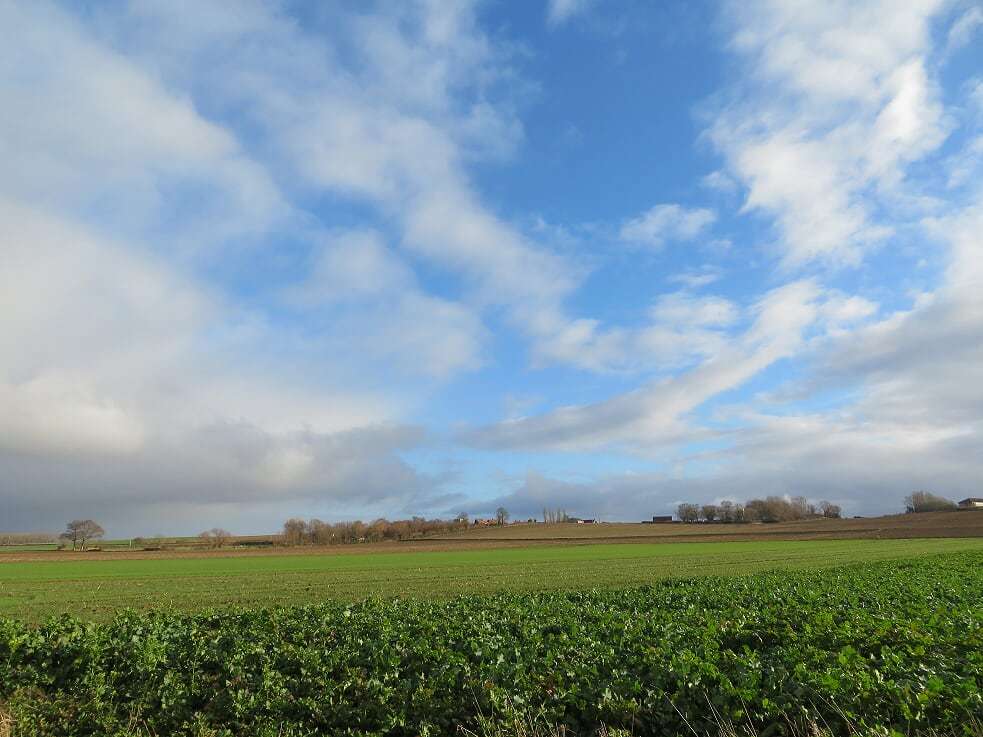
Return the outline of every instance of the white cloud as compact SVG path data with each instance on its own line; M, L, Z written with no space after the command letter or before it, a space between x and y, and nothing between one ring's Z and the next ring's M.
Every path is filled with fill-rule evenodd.
M0 461L11 484L1 487L8 524L34 525L75 499L100 506L107 519L144 516L162 498L186 510L248 499L269 513L298 498L338 499L355 507L386 499L405 508L437 492L441 480L414 471L397 454L421 440L419 431L392 435L427 390L412 379L417 374L441 378L479 365L484 330L476 309L504 306L517 326L531 313L549 313L551 331L570 323L560 304L580 278L568 265L487 210L467 182L465 161L507 156L522 137L511 103L491 89L510 74L507 61L476 28L473 9L463 3L332 14L331 28L304 29L266 3L194 3L175 13L172 3L147 2L75 15L48 3L2 7L0 55L5 81L0 138L5 167L0 177L3 330L0 334L0 395L3 435ZM397 232L392 247L370 232L340 232L305 207L312 199L331 207L335 198L375 208L374 220ZM462 302L427 292L413 272L420 257L462 279ZM225 267L220 284L238 281L244 260L268 270L261 286L206 286L205 279ZM51 49L51 63L37 57L36 48ZM95 459L112 453L112 469ZM489 149L489 135L504 142Z
M426 492L434 486L393 455L414 442L406 432L396 445L376 442L391 431L406 404L400 397L375 394L350 377L336 390L345 369L322 361L316 350L292 345L280 331L255 320L164 260L107 238L80 223L0 199L0 250L5 258L0 274L0 463L5 524L30 527L51 525L49 515L82 514L95 506L107 520L151 520L148 509L166 499L190 507L234 499L274 505L299 496L342 497L372 478L379 495L386 487L383 478L389 468L392 498ZM247 427L266 444L246 461L225 445L201 441L207 427ZM358 428L365 445L349 443L343 457L352 473L335 483L337 458L322 459L327 446Z
M639 216L624 223L621 227L619 235L622 240L655 248L661 248L666 242L677 241L691 241L702 235L716 220L716 213L711 210L703 208L686 208L677 204L659 204Z
M330 341L340 350L354 351L367 359L403 362L403 372L424 374L440 378L480 366L481 345L486 333L477 314L465 305L427 294L420 286L413 271L394 250L388 248L379 232L365 229L354 231L337 231L328 235L316 253L306 281L286 291L287 301L306 311L306 319L318 322L318 341Z
M983 9L977 5L973 5L961 15L955 23L950 27L947 42L947 51L951 53L968 44L983 25Z
M69 211L140 238L167 229L169 248L194 249L256 234L288 215L288 208L265 170L245 155L233 134L201 116L188 96L170 91L156 75L141 70L128 59L94 40L73 18L45 2L4 5L0 13L0 68L23 71L5 76L4 107L8 112L0 121L0 153L5 163L0 182L0 194ZM193 204L174 195L181 186L195 189ZM55 54L37 56L39 48L58 50Z
M548 0L547 15L547 24L551 27L556 27L562 25L577 16L585 13L590 7L594 0Z
M583 451L621 446L647 453L657 453L702 433L687 422L686 415L712 397L740 385L774 362L792 354L802 345L803 332L817 319L820 290L810 281L798 281L773 290L756 303L752 309L755 319L746 331L694 369L595 404L563 407L543 415L504 422L464 433L464 440L480 447L503 449ZM698 319L721 320L719 304L708 310L689 311Z
M681 326L709 327L718 327L730 325L736 321L738 314L736 306L730 301L720 297L696 297L685 292L678 292L662 295L651 310L655 321Z
M584 272L487 208L469 182L464 163L487 153L485 139L506 130L510 141L520 137L511 99L495 92L502 80L515 87L508 56L495 48L477 26L471 5L427 5L413 11L395 6L369 16L332 14L333 31L356 45L354 60L337 52L323 35L308 34L270 8L221 25L222 5L208 3L179 18L160 3L148 2L139 9L145 23L140 33L125 35L137 55L153 51L152 64L164 67L177 82L207 88L210 103L220 109L248 107L264 150L276 153L275 166L307 187L370 204L401 232L394 242L400 250L460 280L467 291L462 299L480 309L497 308L528 340L536 363L570 362L590 370L618 370L610 349L622 331L589 318L570 315L564 303L581 283ZM266 49L283 49L275 64L251 42L256 33L264 35ZM213 48L224 48L222 64L210 63ZM696 213L676 226L686 231ZM573 340L580 348L567 350Z
M510 52L481 30L471 3L386 5L310 18L300 26L278 4L150 1L85 10L44 2L0 6L0 496L8 525L37 526L47 515L140 519L144 531L162 516L161 499L189 526L249 502L234 518L248 524L274 527L291 505L336 516L349 509L415 509L444 497L444 478L415 471L400 455L426 441L426 432L405 422L418 415L438 381L481 366L490 346L483 320L516 332L538 367L560 364L596 372L645 373L635 391L510 421L469 433L468 441L489 448L591 451L617 448L652 457L701 437L729 445L704 461L736 470L732 477L771 489L791 482L818 487L825 472L838 490L881 487L906 475L965 483L978 469L959 455L979 445L980 233L979 207L957 217L955 197L967 196L978 177L975 134L969 130L958 162L947 163L954 201L932 200L909 181L914 162L927 161L952 131L952 112L943 108L930 30L942 5L934 2L857 6L846 2L795 8L779 3L734 4L732 47L748 74L707 134L723 156L723 167L702 184L721 191L747 191L745 208L776 223L777 246L785 267L858 263L891 233L913 230L921 212L933 208L925 226L950 245L946 284L906 311L880 316L880 306L865 298L799 279L757 299L750 308L690 291L656 295L641 321L610 324L568 306L584 282L586 269L568 255L573 250L499 216L479 195L467 167L513 157L524 139L517 110L525 91ZM811 357L807 386L855 388L856 393L835 410L777 412L764 399L731 409L741 428L736 433L699 423L694 411L787 357ZM717 213L706 209L660 204L621 226L621 238L651 247L708 237ZM564 487L568 492L641 500L650 476ZM717 267L684 270L665 279L695 290L720 277ZM586 9L586 2L550 4L551 25L558 26ZM979 25L970 11L950 31L951 44ZM864 460L894 469L876 486ZM543 489L557 486L547 478L528 482Z
M983 433L983 204L979 202L925 224L929 232L949 247L945 281L931 297L918 300L913 307L870 322L876 307L868 301L832 292L817 304L816 320L829 328L810 360L811 390L795 399L821 397L827 389L846 394L846 400L818 410L754 399L720 413L727 422L711 430L695 423L665 441L713 438L712 449L672 456L678 462L672 472L610 473L576 481L530 472L502 496L487 502L493 508L501 504L521 515L547 507L561 506L573 513L612 519L640 519L652 514L671 513L680 500L706 502L725 496L741 500L771 494L800 494L841 504L848 514L880 514L893 509L901 512L904 495L922 487L955 499L977 493L983 458L978 451ZM537 419L538 437L523 419L498 426L478 437L487 443L538 442L551 448L562 429L560 420L595 413L597 423L605 416L594 407L565 410ZM803 324L805 302L778 297L762 310L757 328L779 335L786 318L782 305L794 306L788 327ZM660 395L655 387L650 394L669 404L678 393L669 382ZM621 442L644 437L641 422ZM641 408L649 398L644 390L630 397ZM630 418L628 397L621 398L622 420ZM590 425L586 420L578 428L585 434Z
M340 231L329 234L321 248L315 253L309 277L303 285L293 290L293 297L301 302L314 303L329 303L352 298L372 298L391 293L397 293L414 286L416 281L412 270L387 248L379 231L364 229L353 231Z
M731 176L722 171L718 170L706 175L701 179L702 186L712 190L727 193L735 193L738 189L738 185Z
M726 331L738 318L738 308L728 300L715 296L697 297L684 291L660 295L648 313L648 320L640 325L629 328L602 329L598 321L584 319L566 322L562 331L545 325L541 331L551 337L540 342L538 356L542 363L562 362L601 372L632 372L676 370L716 354L727 344ZM529 318L537 323L554 319L548 313L540 313Z
M703 287L718 281L722 278L723 274L717 267L710 265L705 265L697 270L690 270L673 275L668 278L670 282L681 284L691 289L695 289Z
M983 79L977 78L970 82L969 100L975 111L979 119L983 121Z
M904 184L905 166L937 150L953 128L941 105L938 80L930 73L931 23L944 3L928 0L898 7L895 3L828 3L807 8L766 2L732 4L729 16L734 25L732 48L740 55L748 75L733 102L717 112L708 134L727 160L726 170L748 189L745 208L774 218L778 236L777 248L785 268L800 268L812 262L837 266L859 264L871 249L878 246L896 229L892 221L880 214Z

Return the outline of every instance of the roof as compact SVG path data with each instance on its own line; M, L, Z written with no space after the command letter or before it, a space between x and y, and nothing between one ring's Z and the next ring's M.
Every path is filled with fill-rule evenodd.
M970 497L959 501L959 504L968 503L983 503L983 497Z

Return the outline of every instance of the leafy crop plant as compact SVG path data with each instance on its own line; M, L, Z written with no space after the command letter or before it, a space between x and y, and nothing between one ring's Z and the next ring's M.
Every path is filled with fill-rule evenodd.
M668 580L649 586L619 590L465 596L443 601L378 599L356 603L189 614L124 612L108 623L91 625L63 616L35 628L15 620L0 620L0 705L13 735L453 735L501 719L517 708L565 734L590 735L601 729L635 735L719 735L724 724L759 736L805 734L817 725L830 734L977 734L983 711L983 552L967 552L822 570Z

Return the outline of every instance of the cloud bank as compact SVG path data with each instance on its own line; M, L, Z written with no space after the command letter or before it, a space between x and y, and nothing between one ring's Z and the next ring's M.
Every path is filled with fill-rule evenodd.
M610 150L609 118L581 77L554 99L568 23L589 11L589 2L549 2L533 29L496 24L480 3L382 3L297 13L261 1L174 3L144 1L83 8L59 2L12 2L0 9L0 250L0 529L50 529L72 516L96 516L115 534L186 532L218 524L240 531L276 529L288 514L340 517L487 511L502 503L523 517L549 504L587 515L628 518L669 511L677 501L791 492L832 499L852 514L887 511L916 486L976 495L983 412L983 80L964 63L983 25L978 10L929 0L905 4L838 2L793 10L779 2L726 3L707 44L723 42L729 84L710 96L691 99L693 156L678 172L657 134L620 143L653 163L653 178L624 198L610 197L621 179L561 182L549 199L576 202L584 217L555 222L527 208L521 184L543 164L541 131L570 127L571 109L551 110L553 100L578 100L584 142L564 156ZM651 77L652 131L662 130L661 75ZM627 31L603 40L618 59ZM537 57L525 39L542 37L550 52Z

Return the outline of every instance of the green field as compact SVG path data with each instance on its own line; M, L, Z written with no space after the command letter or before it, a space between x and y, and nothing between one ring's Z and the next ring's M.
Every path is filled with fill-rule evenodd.
M120 608L194 610L212 607L305 604L328 600L352 601L372 596L406 596L420 598L446 598L457 594L557 589L614 588L648 583L669 576L732 575L780 568L806 569L963 550L983 550L983 539L944 539L789 541L589 545L425 552L187 557L107 560L0 561L0 615L36 623L54 614L71 613L86 619L107 620Z
M4 737L53 736L313 737L320 734L371 737L509 737L559 735L623 737L658 735L793 737L979 737L983 720L983 549L807 570L782 570L739 576L666 577L647 586L617 589L389 599L197 613L122 613L105 623L83 623L71 617L51 619L39 627L0 617L0 732ZM566 565L607 555L612 572L632 559L621 548L569 551ZM643 558L653 567L696 558L673 547L673 554ZM520 570L521 557L509 550L499 572ZM769 555L794 555L795 548L757 549L765 566ZM891 548L863 546L857 555L889 555ZM737 557L746 564L755 556L749 548ZM815 546L813 553L832 553L833 547Z

